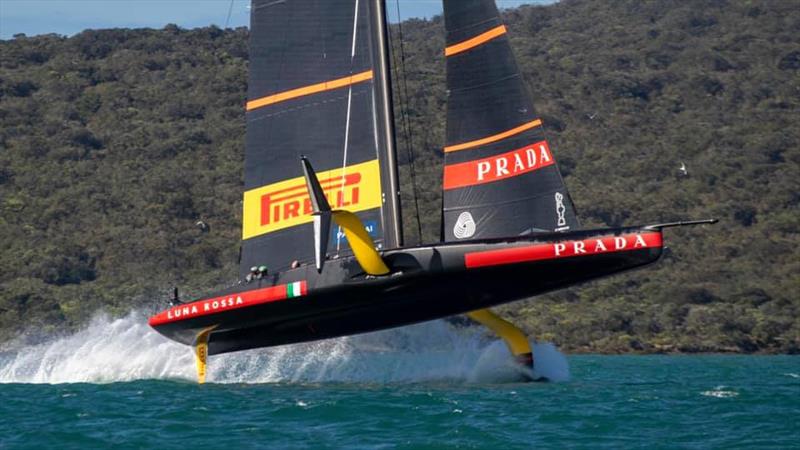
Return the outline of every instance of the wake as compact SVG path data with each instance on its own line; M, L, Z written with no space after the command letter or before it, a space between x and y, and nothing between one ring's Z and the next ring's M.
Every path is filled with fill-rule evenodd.
M441 320L390 330L317 342L247 351L209 357L208 382L222 383L335 382L410 382L451 381L467 383L491 383L519 380L519 368L512 363L510 354L502 341L488 339L480 327L454 328ZM80 382L101 383L153 379L166 379L195 381L194 357L190 348L164 338L148 326L145 314L134 312L123 318L113 319L104 314L97 314L86 328L72 335L0 355L0 383L71 383ZM534 344L537 374L554 381L566 381L569 377L569 368L565 357L551 344Z

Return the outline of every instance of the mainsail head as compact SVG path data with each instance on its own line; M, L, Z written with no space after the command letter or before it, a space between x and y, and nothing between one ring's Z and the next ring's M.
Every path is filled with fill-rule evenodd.
M367 0L299 0L291 1L253 0L251 14L249 74L243 215L243 238L240 271L244 276L251 266L266 265L272 270L286 269L295 260L310 262L314 259L311 207L299 158L304 154L318 170L318 177L333 209L342 208L358 214L377 245L390 247L398 245L387 231L395 228L397 220L388 213L385 201L387 172L386 139L382 139L382 100L375 92L376 63L370 5ZM335 226L328 247L328 254L348 254L348 246L343 234Z
M578 225L575 210L549 145L543 134L542 122L536 113L528 91L521 77L508 39L507 32L493 0L444 0L448 100L443 191L443 237L445 241L513 236L538 231L563 231L576 229Z

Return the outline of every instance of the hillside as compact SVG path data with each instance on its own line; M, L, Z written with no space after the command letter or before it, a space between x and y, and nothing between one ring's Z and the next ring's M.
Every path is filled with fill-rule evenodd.
M534 335L574 352L691 351L800 352L800 57L800 9L792 1L563 1L555 5L517 8L505 12L511 40L585 227L716 217L722 222L715 226L667 231L668 254L653 267L500 308ZM176 284L189 296L235 281L238 249L247 59L247 29L182 29L169 25L162 30L88 30L69 38L51 35L0 40L0 337L4 342L24 329L43 335L80 326L99 308L118 315L134 308L158 309ZM405 74L395 79L396 93L409 93L396 99L398 131L405 130L402 111L408 112L409 132L398 135L401 154L413 147L423 241L438 241L444 102L443 22L438 18L402 23ZM407 242L419 242L407 160L405 156L403 201ZM194 224L199 219L211 225L211 231L203 234ZM393 27L393 39L399 57L399 27ZM677 170L684 163L688 176Z

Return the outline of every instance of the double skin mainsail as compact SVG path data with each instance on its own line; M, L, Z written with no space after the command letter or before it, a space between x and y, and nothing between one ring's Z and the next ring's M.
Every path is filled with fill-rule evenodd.
M333 207L357 213L379 248L395 248L402 244L397 196L395 159L392 152L393 142L384 138L392 132L385 129L387 108L380 90L380 45L371 38L377 31L370 20L374 3L365 0L285 1L254 0L251 8L250 71L246 109L247 123L241 276L247 275L251 267L265 265L271 270L285 270L295 261L307 261L313 258L314 246L302 244L312 235L310 202L299 160L302 154L315 164L321 184ZM330 254L348 255L348 245L341 232L335 229L327 250Z

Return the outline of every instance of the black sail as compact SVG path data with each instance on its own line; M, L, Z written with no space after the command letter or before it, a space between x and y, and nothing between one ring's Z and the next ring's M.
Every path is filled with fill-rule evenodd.
M398 220L384 199L393 162L388 160L384 127L382 99L375 86L380 84L376 45L372 44L375 28L371 4L366 0L295 0L291 1L253 0L251 10L249 77L243 211L243 237L240 270L243 275L253 266L265 265L272 271L287 268L294 261L304 262L313 261L314 250L311 210L299 157L304 154L312 163L332 208L346 209L358 214L379 248L399 246L395 233ZM327 254L348 254L347 241L334 225Z
M445 241L515 236L537 231L564 231L579 228L575 210L551 150L543 134L542 123L535 112L530 95L522 80L505 29L493 0L444 0L444 11L446 30L446 57L448 100L443 190L443 237Z

